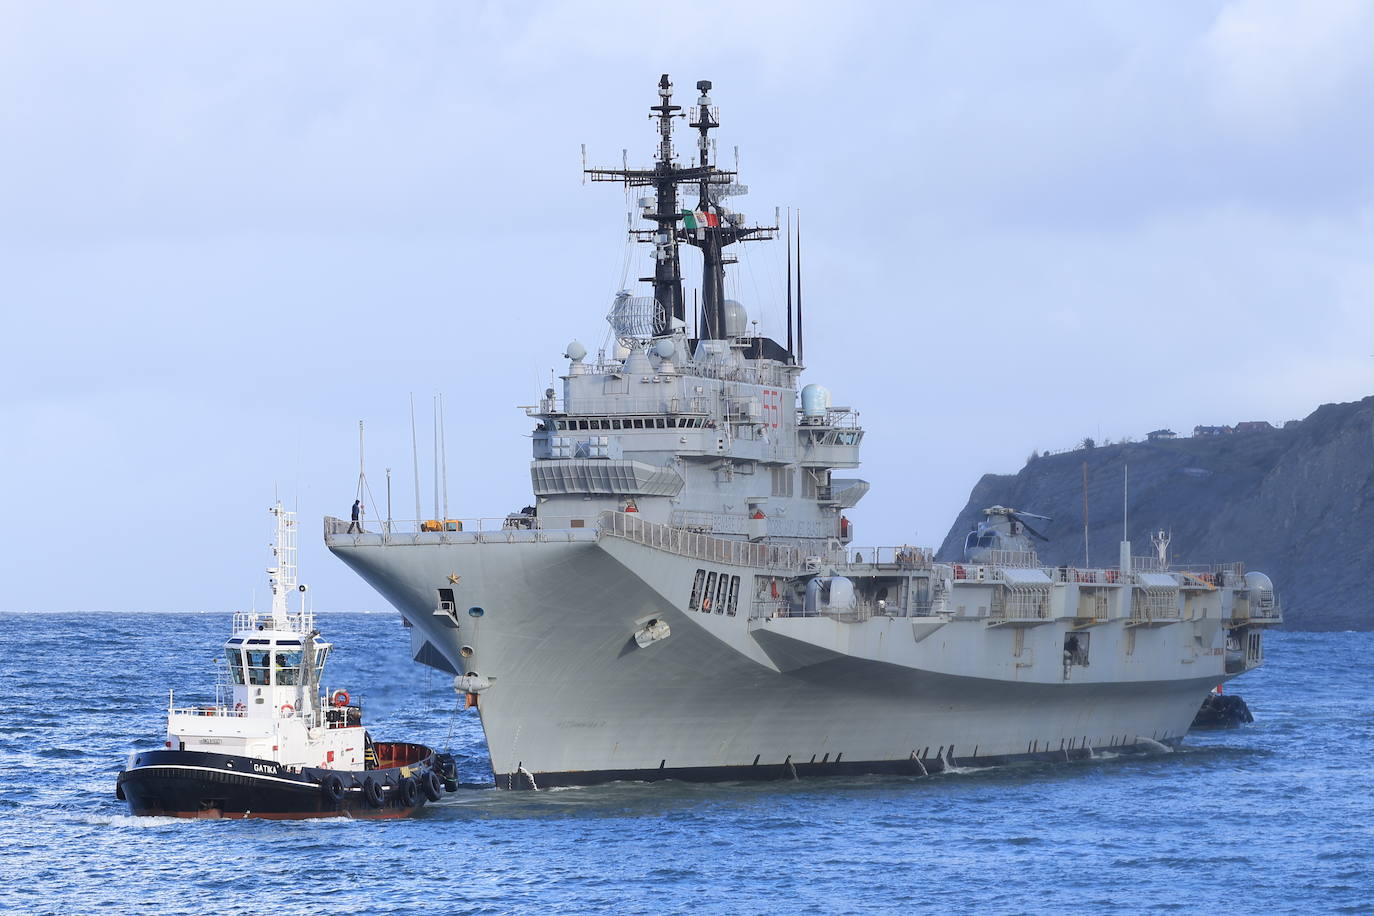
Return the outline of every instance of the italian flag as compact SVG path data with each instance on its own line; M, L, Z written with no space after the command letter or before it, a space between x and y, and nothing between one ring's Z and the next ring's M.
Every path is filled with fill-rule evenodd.
M684 221L684 227L689 230L694 230L719 227L719 215L713 212L691 211L684 210L680 213Z

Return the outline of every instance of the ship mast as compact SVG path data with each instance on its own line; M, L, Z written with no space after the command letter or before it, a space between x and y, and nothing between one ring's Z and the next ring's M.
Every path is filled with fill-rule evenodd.
M697 329L700 337L718 339L724 337L724 247L749 238L772 238L777 227L745 227L726 221L717 201L731 190L735 172L718 170L710 161L709 130L719 126L718 114L709 99L710 81L699 81L700 98L690 125L699 131L699 161L695 166L681 166L675 161L672 143L673 117L681 117L681 106L671 104L673 85L666 73L658 82L659 105L651 106L652 117L658 121L659 143L653 169L586 169L592 181L616 181L632 187L653 187L656 197L654 206L641 209L643 218L656 224L654 230L631 230L632 238L654 244L655 276L640 279L653 284L654 298L653 335L659 337L673 333L673 319L686 323L679 253L680 242L699 247L703 254L703 328ZM678 185L697 185L698 209L693 213L678 209ZM741 222L736 214L723 214Z
M277 629L286 629L288 625L287 616L288 612L287 595L298 588L297 577L297 554L295 512L285 510L281 502L277 501L269 510L276 517L276 535L272 550L277 565L267 570L272 591L272 626Z

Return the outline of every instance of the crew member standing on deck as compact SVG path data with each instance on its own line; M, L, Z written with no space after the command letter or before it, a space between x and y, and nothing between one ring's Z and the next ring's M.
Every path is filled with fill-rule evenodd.
M348 529L348 533L362 532L361 519L363 509L360 498L353 503L351 514L351 523Z

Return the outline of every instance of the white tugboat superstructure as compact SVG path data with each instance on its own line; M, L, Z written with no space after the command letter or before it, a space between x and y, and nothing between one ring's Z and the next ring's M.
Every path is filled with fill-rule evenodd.
M497 784L505 788L581 784L620 778L776 778L849 771L928 772L946 765L1088 756L1094 749L1147 747L1180 740L1210 688L1262 662L1262 629L1281 619L1268 578L1233 565L1183 570L1152 557L1133 558L1127 542L1115 569L1045 568L1034 552L1026 513L994 506L960 562L936 563L930 551L906 546L856 548L847 515L870 489L864 480L833 476L858 467L865 428L820 385L804 385L800 282L794 307L790 276L786 343L753 333L741 303L725 298L726 246L776 236L776 227L753 226L723 203L741 188L713 163L709 132L720 123L705 80L688 119L698 133L695 163L679 164L672 148L672 83L659 82L657 161L649 169L592 169L590 176L652 191L637 207L651 227L631 234L653 248L652 298L619 295L609 315L619 352L589 362L587 347L571 342L561 391L550 388L533 408L532 506L499 519L424 519L357 533L340 519L325 520L327 546L402 611L417 660L451 674L481 715ZM701 310L690 329L679 266L683 245L702 253Z

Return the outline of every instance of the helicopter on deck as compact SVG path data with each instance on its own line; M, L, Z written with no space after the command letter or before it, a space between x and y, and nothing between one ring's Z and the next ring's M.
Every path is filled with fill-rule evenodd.
M967 536L964 547L964 561L971 564L978 564L990 558L989 551L1000 551L1035 554L1034 537L1046 542L1050 539L1032 527L1026 519L1034 519L1045 522L1053 521L1050 517L1017 510L998 505L983 509L985 517Z

